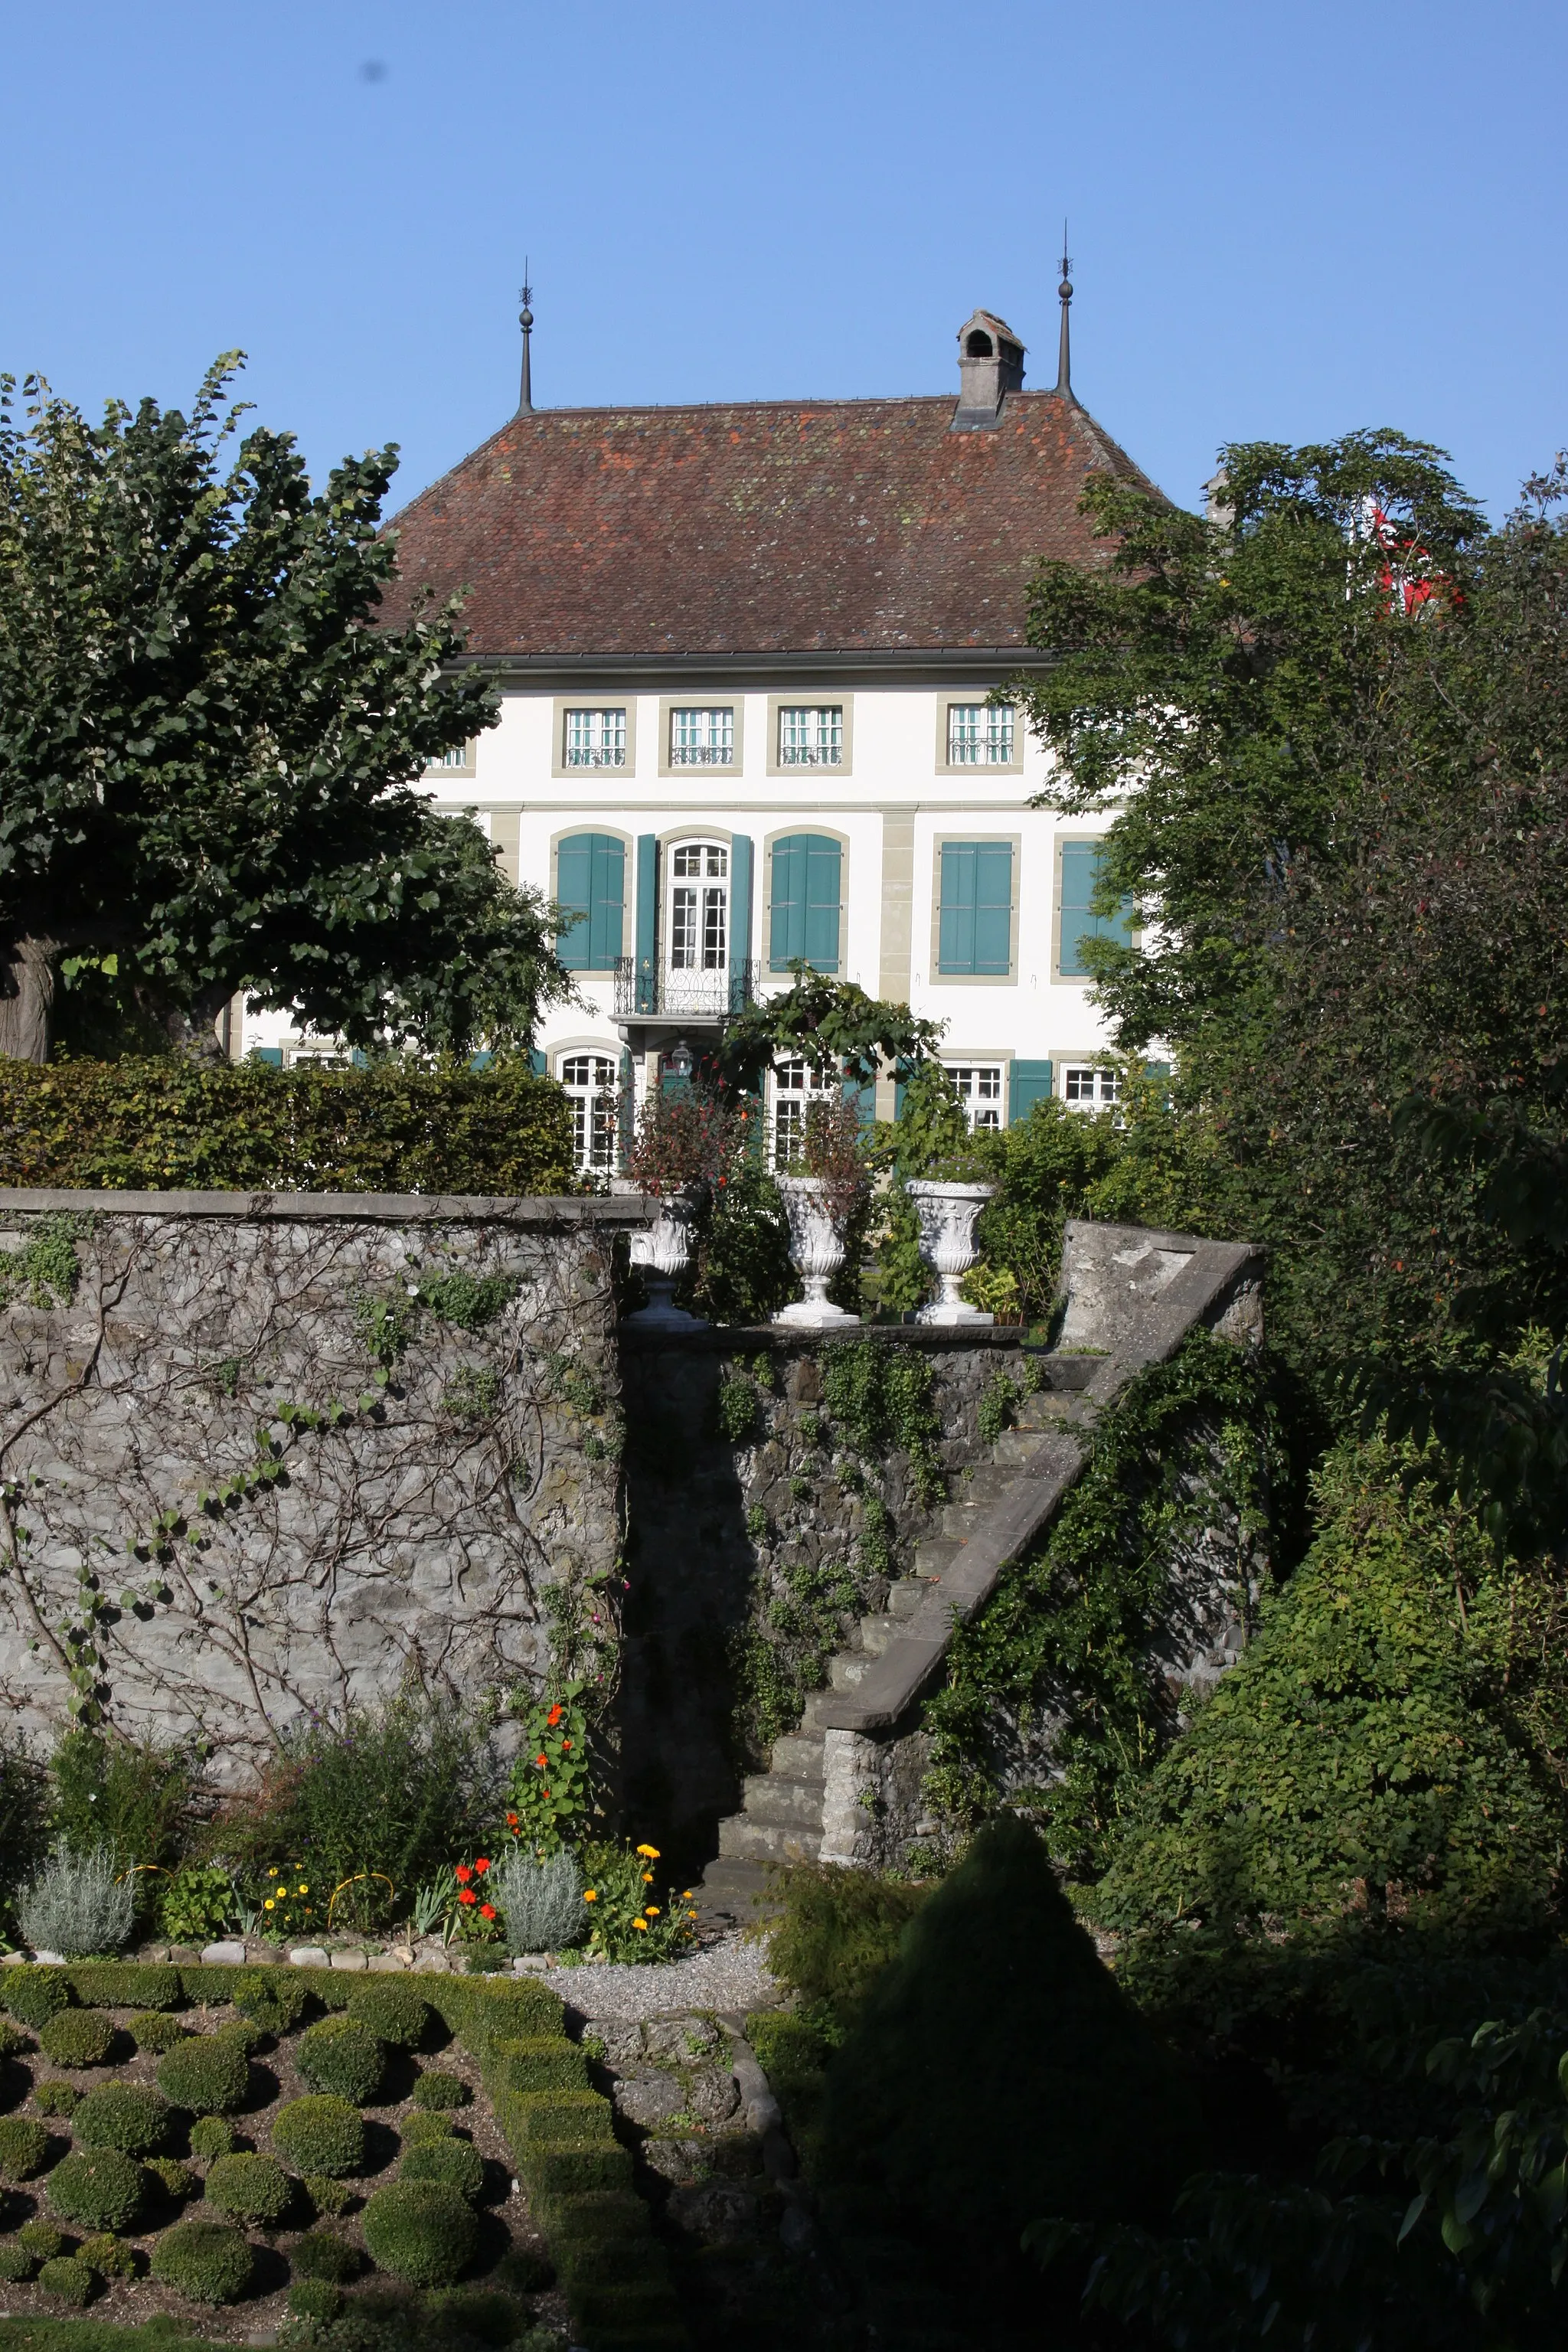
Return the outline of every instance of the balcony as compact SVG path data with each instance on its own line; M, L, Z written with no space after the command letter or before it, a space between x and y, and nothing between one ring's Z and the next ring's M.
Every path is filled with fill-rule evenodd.
M685 1023L722 1023L745 1009L755 998L760 972L759 961L731 964L721 970L672 970L651 960L623 957L616 962L614 1017L618 1021L671 1020Z

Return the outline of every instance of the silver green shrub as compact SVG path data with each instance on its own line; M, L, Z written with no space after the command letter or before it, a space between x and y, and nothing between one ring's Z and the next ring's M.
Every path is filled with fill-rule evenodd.
M101 1848L81 1854L61 1845L23 1886L16 1902L17 1917L25 1942L35 1950L54 1951L68 1960L117 1952L124 1947L132 1935L134 1894L130 1874L116 1884L116 1860L111 1850Z
M489 1895L504 1916L508 1948L513 1954L562 1949L579 1941L586 1923L581 1873L572 1853L565 1849L541 1862L521 1847L514 1847L492 1865L488 1886Z

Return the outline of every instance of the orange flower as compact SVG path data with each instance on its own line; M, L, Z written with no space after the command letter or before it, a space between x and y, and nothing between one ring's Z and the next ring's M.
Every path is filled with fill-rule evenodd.
M541 1752L535 1759L536 1768L542 1770L547 1769L548 1759L544 1753Z
M460 1884L466 1885L473 1874L470 1866L465 1864L456 1866L454 1874Z
M515 1832L519 1826L520 1816L514 1811L509 1811L506 1816L507 1825Z
M562 1745L563 1752L569 1751L573 1744L571 1738L567 1738L563 1739Z
M463 1887L458 1898L461 1905L471 1906L477 1903L478 1897L470 1888Z
M644 1883L651 1885L653 1882L653 1874L645 1871L641 1875Z
M490 1865L488 1857L476 1857L475 1869L477 1873L481 1874L486 1873Z
M598 1899L596 1890L589 1889L584 1892L584 1900L588 1903L594 1903Z
M489 1921L493 1921L497 1916L496 1907L487 1903L480 1906L480 1916Z
M631 1923L632 1927L638 1931L647 1932L647 1923L644 1918L637 1917Z
M547 1727L554 1728L561 1719L564 1709L560 1704L555 1704L550 1710L546 1718Z

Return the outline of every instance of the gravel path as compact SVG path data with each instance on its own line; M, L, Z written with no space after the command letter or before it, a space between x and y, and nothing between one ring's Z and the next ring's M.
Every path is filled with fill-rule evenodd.
M739 1931L730 1931L695 1953L673 1962L635 1965L591 1963L571 1968L553 1966L539 1972L542 1979L577 2014L589 2021L601 2019L625 2021L699 2010L721 2012L744 2011L778 2002L785 1989L767 1970L760 1945L744 1943Z

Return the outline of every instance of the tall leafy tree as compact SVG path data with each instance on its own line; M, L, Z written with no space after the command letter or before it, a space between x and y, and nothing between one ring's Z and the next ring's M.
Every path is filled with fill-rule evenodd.
M414 1040L439 1049L526 1037L541 1003L571 992L537 896L510 887L469 820L437 814L414 784L431 761L494 722L494 689L450 664L462 646L455 606L418 605L402 626L378 625L377 606L395 564L395 541L377 530L396 448L343 462L314 495L291 436L256 426L240 436L228 389L241 355L226 354L205 376L190 412L111 404L96 427L37 380L0 379L0 1055L47 1059L61 961L114 971L121 989L176 1043L210 1050L215 1016L237 991L363 1045Z

